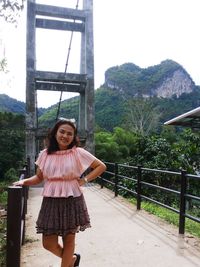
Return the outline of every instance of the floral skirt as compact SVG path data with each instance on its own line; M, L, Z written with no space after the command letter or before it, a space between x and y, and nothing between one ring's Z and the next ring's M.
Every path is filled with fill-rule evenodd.
M64 236L69 233L76 233L80 231L84 231L87 228L91 227L90 222L89 216L85 200L83 195L78 197L58 198L44 197L42 203L38 218L36 224L37 233L42 233L45 235L50 235L55 234L60 236Z

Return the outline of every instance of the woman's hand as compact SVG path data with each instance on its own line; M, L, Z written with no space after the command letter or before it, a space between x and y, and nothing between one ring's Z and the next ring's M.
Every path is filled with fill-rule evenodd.
M82 178L78 178L79 187L80 186L82 186L86 184L85 180Z
M42 182L43 180L43 175L41 171L39 170L41 169L37 169L37 171L36 175L32 176L32 177L20 180L13 183L14 186L30 186L38 184Z
M83 186L85 183L85 181L84 180L79 178L78 180L79 186Z
M103 173L106 169L106 165L101 161L97 159L95 160L94 160L92 164L91 163L90 167L92 170L92 171L82 178L79 177L78 180L79 185L81 186L89 182L91 182Z
M23 186L24 184L24 180L20 180L15 182L12 184L15 186Z

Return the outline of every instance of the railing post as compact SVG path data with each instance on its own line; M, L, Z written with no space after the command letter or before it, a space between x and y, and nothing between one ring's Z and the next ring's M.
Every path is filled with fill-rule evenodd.
M141 208L141 179L142 173L141 166L138 166L137 173L137 210L140 210Z
M20 267L20 262L21 240L21 226L22 204L22 187L9 186L8 189L8 194L7 215L7 247L6 266L9 267Z
M181 184L180 201L180 205L179 222L179 234L184 234L185 230L185 218L186 202L185 196L186 192L187 182L186 172L185 170L181 170Z
M25 218L27 213L27 206L28 192L28 188L27 186L23 186L22 190L23 202L22 207L23 207L21 220L22 226L22 245L24 245L25 241L25 236L26 222ZM27 176L27 165L24 169L20 169L19 172L19 174L20 180L26 178Z
M23 207L21 220L22 226L21 224L22 230L22 239L21 244L23 245L25 244L25 240L26 226L26 222L27 206L28 194L28 190L29 190L27 186L23 186L22 190L23 200L24 202L22 206Z
M103 181L104 175L104 173L100 176L101 180L100 178L100 184L102 190L104 186L104 179Z
M115 163L115 197L119 196L118 195L118 165L119 164Z

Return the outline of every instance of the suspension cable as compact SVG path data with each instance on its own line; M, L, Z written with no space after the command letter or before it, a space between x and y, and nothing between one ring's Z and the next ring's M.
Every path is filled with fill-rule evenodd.
M68 48L68 52L65 66L65 70L64 73L66 74L69 62L69 60L71 49L73 37L74 31L71 31L71 34ZM58 106L57 113L55 121L59 120L58 119L58 115L59 117L61 103L62 99L63 91L62 92L61 90L60 95ZM79 4L79 0L77 0L76 7L75 9L78 9ZM76 20L74 18L73 22L75 23Z

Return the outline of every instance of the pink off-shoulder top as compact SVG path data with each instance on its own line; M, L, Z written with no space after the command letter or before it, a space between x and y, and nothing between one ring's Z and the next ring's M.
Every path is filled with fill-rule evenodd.
M35 163L43 173L44 182L44 186L42 194L45 197L67 197L71 196L76 197L80 196L82 193L79 184L77 180L82 174L91 164L91 163L97 158L84 149L79 147L73 147L72 149L64 150L57 151L51 154L47 154L47 149L42 150L39 155Z

